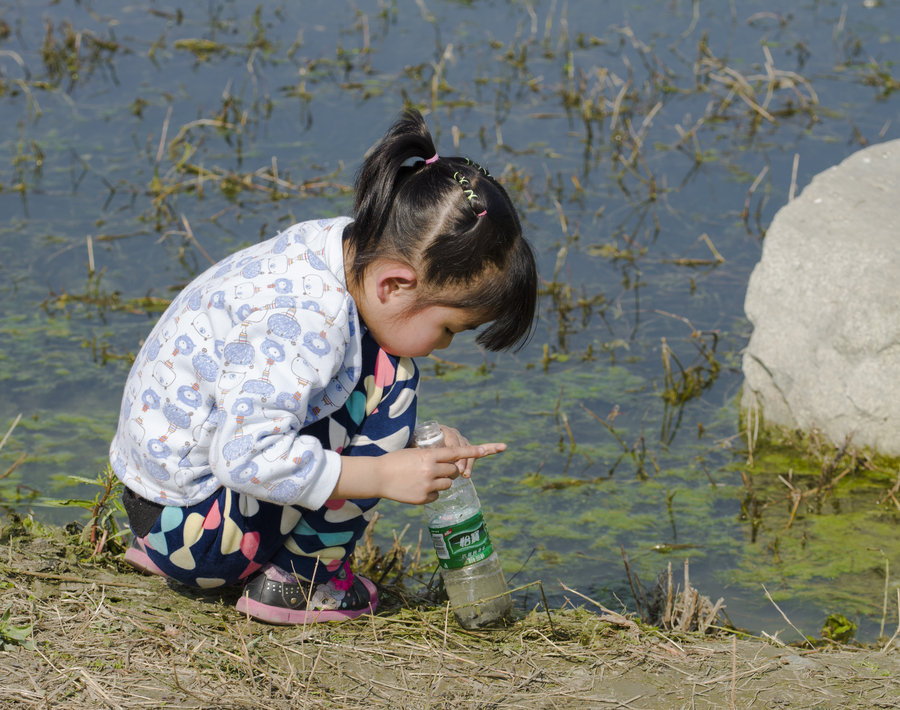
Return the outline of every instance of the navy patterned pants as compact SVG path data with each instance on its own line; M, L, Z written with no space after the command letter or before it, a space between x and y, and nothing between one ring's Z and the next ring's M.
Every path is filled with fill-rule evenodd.
M240 583L269 562L303 579L321 583L331 578L352 552L372 516L379 499L331 500L318 510L274 504L243 495L223 487L206 500L189 507L165 506L150 531L141 540L150 559L168 576L190 586L209 588ZM325 448L347 455L375 456L406 447L412 438L416 419L418 372L413 360L387 355L367 333L363 337L363 364L361 378L343 408L326 418L304 428L302 433L316 436Z

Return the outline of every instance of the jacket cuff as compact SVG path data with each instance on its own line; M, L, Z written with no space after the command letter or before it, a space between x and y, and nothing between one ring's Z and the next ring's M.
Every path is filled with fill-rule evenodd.
M320 474L312 485L305 490L302 499L297 504L311 510L317 510L322 507L331 496L337 484L341 471L341 457L336 451L324 450L324 460Z

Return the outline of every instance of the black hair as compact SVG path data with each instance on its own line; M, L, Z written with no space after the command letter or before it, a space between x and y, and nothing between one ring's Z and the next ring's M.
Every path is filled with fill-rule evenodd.
M354 221L344 233L353 253L348 277L360 284L368 267L379 258L400 259L414 268L423 287L423 298L417 299L415 310L434 305L471 309L490 324L476 336L476 342L494 352L523 345L531 335L537 300L538 279L534 253L523 235L518 215L506 191L485 169L463 157L439 157L422 115L414 109L407 109L366 157L356 176Z

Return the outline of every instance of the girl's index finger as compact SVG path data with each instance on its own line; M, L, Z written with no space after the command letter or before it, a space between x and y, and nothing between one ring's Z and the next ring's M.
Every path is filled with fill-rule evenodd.
M505 451L507 447L506 443L495 442L475 445L452 447L444 447L433 450L441 454L438 460L448 462L471 458L475 459L499 453Z

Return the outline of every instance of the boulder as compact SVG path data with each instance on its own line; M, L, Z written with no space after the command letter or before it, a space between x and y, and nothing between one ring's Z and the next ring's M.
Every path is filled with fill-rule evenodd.
M806 432L815 428L838 446L851 436L852 445L893 456L900 455L900 139L861 149L836 166L817 175L799 196L778 211L765 237L761 258L750 276L744 310L754 329L743 357L742 408L762 415L763 422Z

